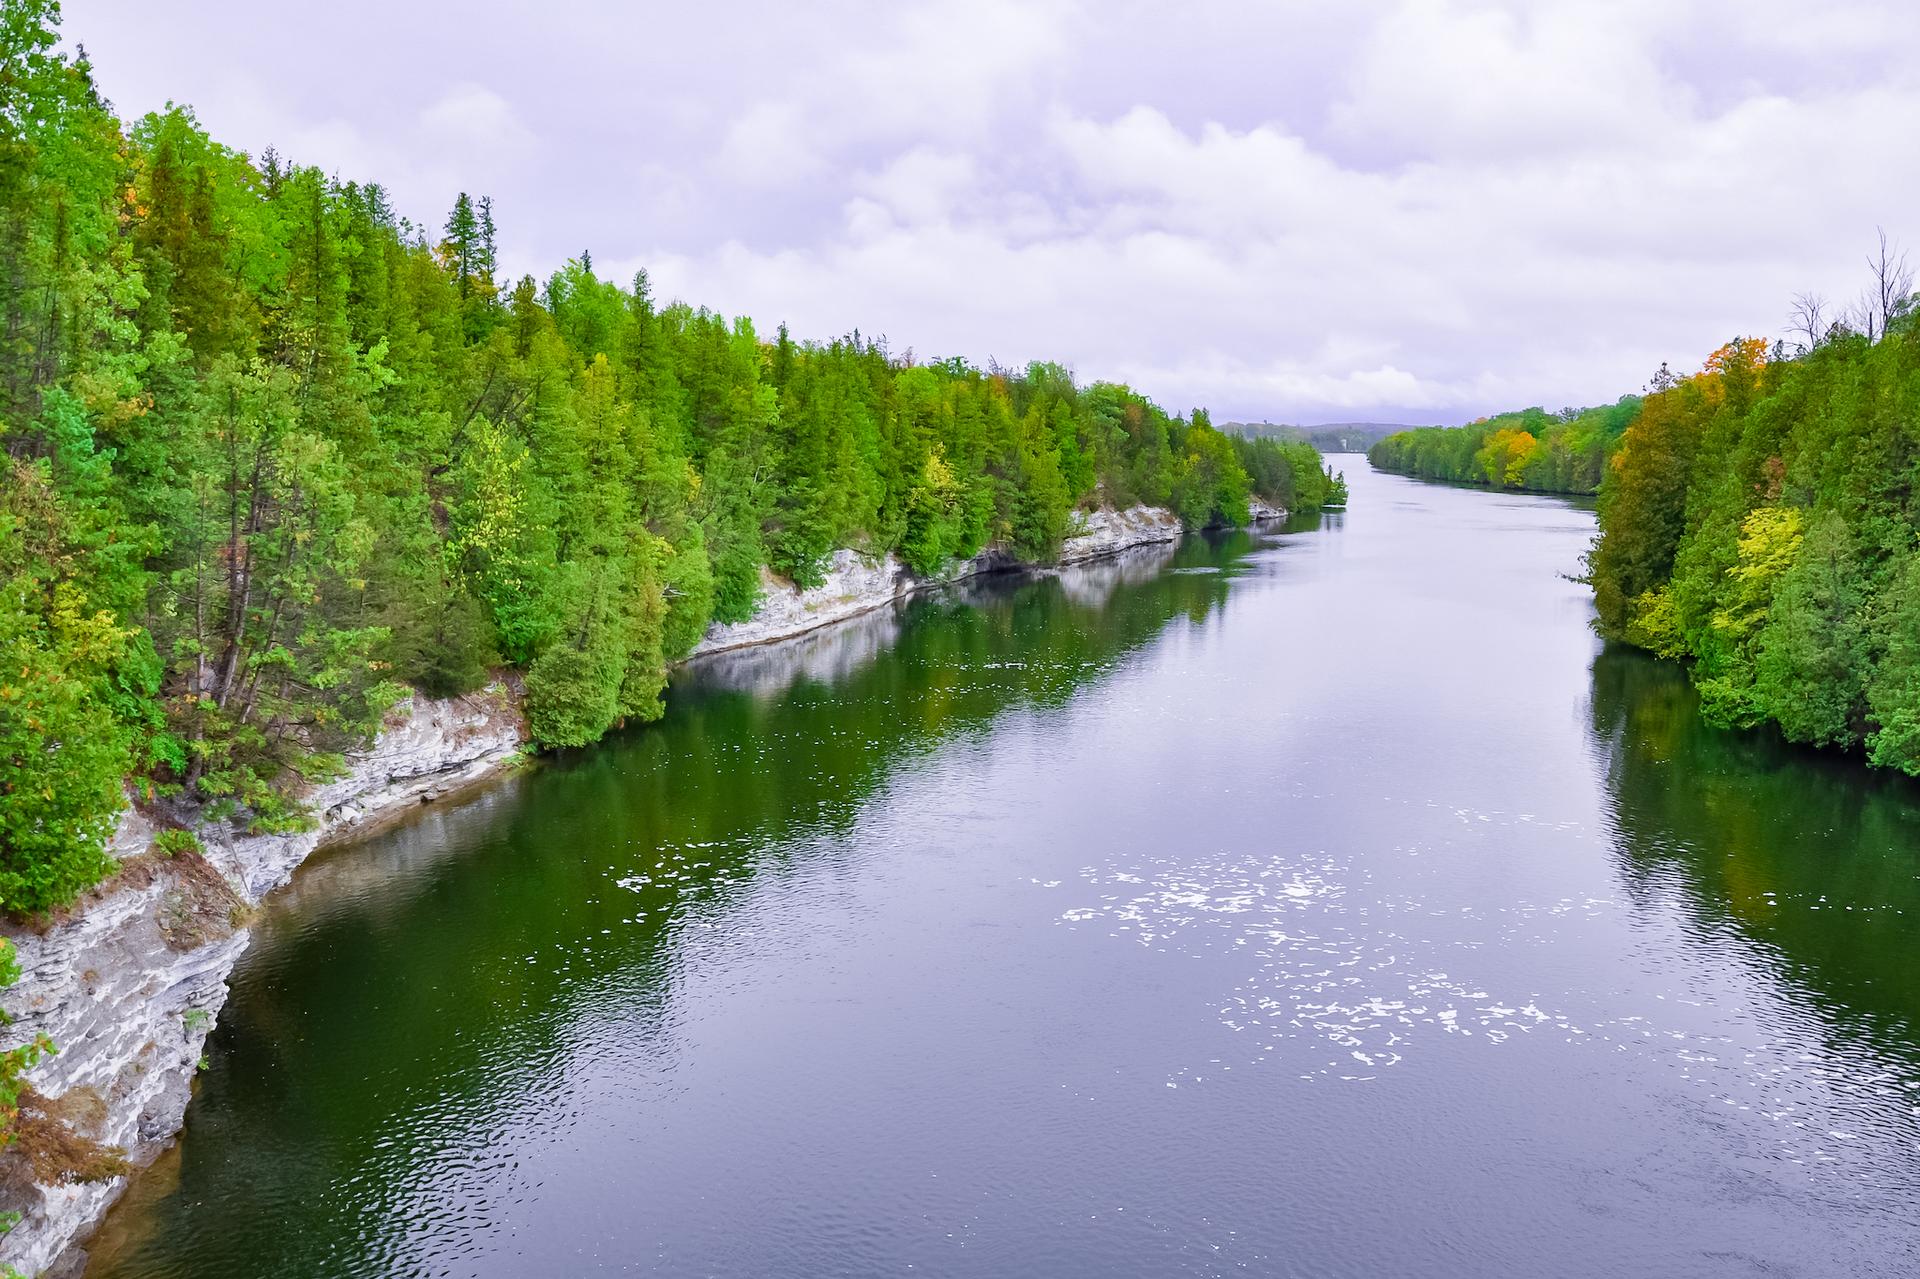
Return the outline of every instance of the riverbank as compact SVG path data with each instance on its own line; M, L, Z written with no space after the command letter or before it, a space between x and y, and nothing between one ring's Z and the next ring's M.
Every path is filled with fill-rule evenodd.
M1571 488L1537 487L1524 484L1517 485L1495 484L1480 478L1458 478L1434 474L1427 474L1403 467L1384 464L1368 457L1369 464L1384 473L1424 483L1448 485L1470 490L1487 493L1569 498L1591 500L1598 496L1597 484L1591 487Z
M754 618L742 623L713 625L688 660L745 647L784 640L884 607L923 591L994 573L1028 567L1000 548L990 548L932 577L917 576L893 553L877 558L844 549L834 553L822 585L805 591L763 569L761 603ZM1106 509L1076 514L1076 531L1064 541L1056 565L1067 566L1117 554L1134 548L1177 540L1185 531L1178 517L1164 508L1137 506L1122 510ZM1255 500L1253 518L1259 523L1284 517L1285 512Z
M477 695L442 701L416 696L398 706L368 750L351 756L347 774L307 795L316 827L296 835L250 836L214 822L195 826L204 852L165 856L152 849L156 826L138 809L127 810L110 847L122 869L43 929L11 928L22 976L5 997L11 1043L46 1034L61 1050L29 1074L41 1116L80 1137L90 1150L119 1148L135 1171L151 1163L179 1134L206 1040L228 995L227 978L248 946L250 914L319 848L359 837L417 807L484 781L519 758L526 736L516 690L502 682ZM917 577L892 555L877 559L838 551L823 585L807 592L768 575L759 611L749 622L712 628L688 660L793 638L895 603L918 592L993 573L1032 567L992 548L932 578ZM85 1266L84 1242L127 1185L127 1177L39 1184L19 1149L0 1155L0 1211L19 1212L21 1220L0 1242L0 1262L29 1275L75 1276ZM1055 563L1075 565L1178 539L1185 531L1174 513L1151 506L1083 513ZM1255 501L1255 522L1283 519L1285 512Z
M121 869L42 929L10 928L22 974L5 1001L15 1042L45 1034L59 1049L29 1074L39 1116L68 1129L91 1151L117 1148L134 1169L145 1166L172 1142L181 1125L207 1037L227 996L227 977L249 942L248 917L318 848L370 830L412 808L478 783L517 758L524 735L515 692L500 684L478 694L442 701L415 696L394 709L371 748L351 757L347 774L308 795L315 828L292 835L248 835L222 823L202 823L194 829L204 851L165 855L152 846L157 827L137 807L126 811L109 847ZM33 1179L26 1150L16 1147L0 1157L0 1211L20 1213L20 1221L0 1242L0 1261L27 1275L77 1273L85 1258L75 1248L124 1189L126 1177L40 1184Z

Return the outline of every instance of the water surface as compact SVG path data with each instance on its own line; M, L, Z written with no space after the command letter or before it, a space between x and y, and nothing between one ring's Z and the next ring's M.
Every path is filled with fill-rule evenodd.
M1595 642L1578 573L1593 517L1568 502L1419 485L1344 459L1354 506L1311 531L1189 540L1174 551L916 602L795 644L714 660L677 680L666 721L543 767L311 866L273 906L234 981L178 1155L141 1180L102 1238L91 1276L955 1275L1906 1275L1920 1270L1919 787L1753 737L1707 731L1678 672Z

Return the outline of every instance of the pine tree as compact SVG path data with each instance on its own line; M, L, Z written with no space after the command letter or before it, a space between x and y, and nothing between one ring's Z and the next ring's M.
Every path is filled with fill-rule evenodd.
M484 252L482 226L469 195L463 191L458 196L445 225L445 236L441 248L442 257L450 270L463 307L474 294L481 273L480 268Z

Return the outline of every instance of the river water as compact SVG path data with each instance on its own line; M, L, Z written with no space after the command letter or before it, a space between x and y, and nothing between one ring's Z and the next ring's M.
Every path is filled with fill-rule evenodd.
M1420 485L1344 459L1354 505L1312 530L1188 540L1176 550L918 601L802 641L709 662L676 680L665 721L519 776L312 865L272 906L234 981L179 1151L142 1179L103 1233L90 1276L1005 1275L1597 1276L1906 1275L1920 1272L1920 786L1700 724L1682 675L1594 640L1579 571L1593 516L1569 502Z

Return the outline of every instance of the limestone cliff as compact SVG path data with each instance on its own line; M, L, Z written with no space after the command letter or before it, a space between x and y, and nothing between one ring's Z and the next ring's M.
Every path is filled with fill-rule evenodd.
M224 824L202 823L194 829L206 852L166 856L150 849L155 827L136 809L124 815L111 846L121 869L42 930L10 928L23 973L4 998L10 1043L45 1033L59 1049L28 1076L47 1113L102 1148L120 1148L137 1169L170 1144L182 1123L203 1045L227 994L226 978L248 944L247 914L316 848L362 830L370 823L480 778L514 757L523 736L511 696L502 688L445 702L415 697L391 712L385 729L370 749L349 757L347 774L305 796L316 821L312 830L294 835L253 836ZM0 1155L0 1210L21 1213L19 1224L0 1240L0 1260L27 1275L77 1267L81 1257L74 1249L124 1188L126 1177L38 1185L30 1174L26 1148Z
M4 1041L17 1044L44 1032L59 1050L28 1075L40 1111L101 1149L122 1149L134 1169L151 1162L179 1132L204 1044L227 995L227 978L249 942L248 915L314 852L487 775L515 757L525 737L516 699L504 686L444 702L417 696L397 707L370 748L349 756L346 774L305 794L314 828L292 835L250 835L227 824L201 821L192 828L205 852L166 856L152 848L155 825L136 808L124 815L111 846L120 871L42 929L11 928L23 976L0 1000L13 1019ZM747 623L713 626L692 655L697 657L788 639L876 610L921 590L1022 566L1004 551L991 549L931 577L918 577L896 558L836 551L822 585L806 592L767 573L760 609ZM74 1273L85 1261L79 1246L126 1186L126 1176L39 1184L21 1148L0 1155L0 1210L21 1213L20 1223L0 1240L0 1260L27 1275ZM1142 506L1078 514L1056 562L1071 566L1177 540L1184 530L1172 511ZM1256 502L1256 521L1285 514Z

